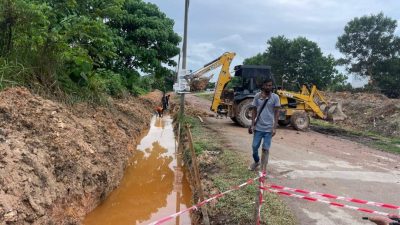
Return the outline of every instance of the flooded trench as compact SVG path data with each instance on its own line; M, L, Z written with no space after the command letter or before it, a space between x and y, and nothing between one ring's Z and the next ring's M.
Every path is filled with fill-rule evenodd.
M163 118L152 117L151 126L146 136L142 139L129 163L120 186L111 193L104 202L87 215L84 221L83 225L130 225L147 224L163 217L185 209L191 206L191 199L192 195L189 184L186 178L185 170L182 166L180 158L176 158L177 144L173 129L172 120L168 115ZM166 224L190 224L190 215L186 213Z

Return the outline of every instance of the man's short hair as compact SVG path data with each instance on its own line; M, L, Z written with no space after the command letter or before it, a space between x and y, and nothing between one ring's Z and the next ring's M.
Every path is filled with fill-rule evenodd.
M267 83L272 82L273 84L273 80L270 78L266 78L268 79L263 80L262 85L266 84Z

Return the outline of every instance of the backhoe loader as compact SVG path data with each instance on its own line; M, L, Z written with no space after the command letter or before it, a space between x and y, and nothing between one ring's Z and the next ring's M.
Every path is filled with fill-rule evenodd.
M251 104L256 93L260 91L262 81L268 78L274 80L269 66L241 65L234 68L234 76L237 81L232 91L226 88L227 84L231 81L232 77L229 71L230 64L236 54L231 52L226 52L218 58L207 64L204 67L185 77L189 83L199 78L208 72L222 66L214 92L212 104L210 110L220 115L228 116L236 123L244 127L249 127L251 124ZM306 130L310 122L310 116L314 116L320 119L343 120L347 116L342 112L341 103L327 103L315 85L310 88L303 84L300 92L295 92L284 90L281 88L275 88L275 93L280 97L281 108L279 111L279 119L278 123L283 126L289 125L298 130Z
M276 89L276 94L278 94L280 98L281 108L279 111L279 119L278 123L282 126L286 126L290 124L297 130L305 130L308 128L310 121L310 115L317 118L325 120L332 120L337 121L346 119L347 117L343 112L341 103L337 102L332 102L328 103L324 98L320 92L315 85L312 85L311 89L306 85L302 85L300 92L294 92L288 91L281 89Z

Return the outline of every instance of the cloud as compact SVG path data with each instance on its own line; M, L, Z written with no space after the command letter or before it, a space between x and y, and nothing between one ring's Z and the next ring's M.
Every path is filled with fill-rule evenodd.
M398 11L400 4L400 0L349 0L345 1L333 0L241 0L234 1L219 0L190 0L189 25L188 68L195 70L219 56L226 51L235 51L237 55L232 65L241 64L244 59L266 50L266 41L273 36L284 35L289 38L302 36L318 43L325 55L332 54L336 57L342 56L335 48L337 37L343 33L345 25L353 18L382 12L393 19L400 20L400 15ZM148 0L159 6L166 15L176 21L175 30L178 34L183 34L184 1L178 0ZM400 36L400 29L395 32Z
M190 66L188 68L193 70L193 71L203 67L203 65L216 58L219 56L214 53L218 52L222 52L224 51L220 48L219 48L212 43L193 43L189 49L188 54L188 62Z
M188 62L192 70L196 70L203 67L207 63L212 61L220 56L226 52L234 52L238 55L233 59L232 65L237 65L242 63L245 58L252 56L251 52L259 52L263 51L263 45L259 45L250 43L246 40L239 34L233 34L221 38L211 42L191 43L188 53ZM247 52L248 54L243 54Z

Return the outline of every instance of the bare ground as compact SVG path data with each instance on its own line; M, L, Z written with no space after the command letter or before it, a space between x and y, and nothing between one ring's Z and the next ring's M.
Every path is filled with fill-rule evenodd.
M268 170L268 181L281 185L314 191L386 203L400 205L400 156L377 150L352 141L312 131L306 132L300 132L287 128L280 128L273 139ZM331 207L317 203L310 203L303 200L291 199L283 197L295 215L299 224L309 225L366 224L361 218L365 213L358 212L340 208ZM205 122L209 128L216 131L232 149L242 154L244 158L251 162L251 146L252 136L248 135L245 129L237 126L228 119L219 119L208 117ZM188 94L185 100L195 108L202 110L204 115L209 114L208 109L211 102ZM368 206L358 205L364 207L392 213L399 213L399 212Z
M153 93L144 98L132 98L115 101L111 100L109 107L94 107L90 105L80 104L72 107L31 94L26 88L13 88L0 92L0 225L35 224L39 225L52 224L79 224L84 215L90 211L118 185L122 177L127 161L136 145L142 131L147 129L152 114L154 103L159 101L161 93Z
M390 99L383 94L373 93L360 93L338 92L333 93L325 93L326 98L330 101L343 103L343 111L350 119L342 121L337 121L337 124L348 129L357 130L368 131L392 137L400 137L400 99Z

